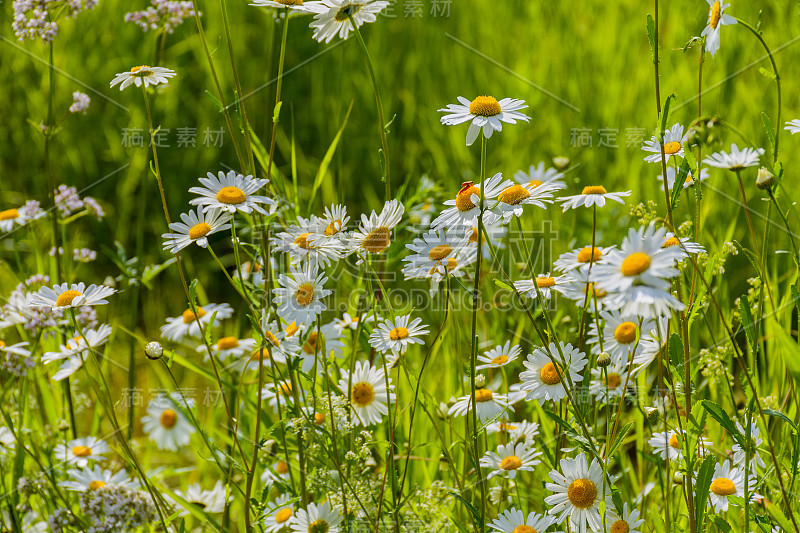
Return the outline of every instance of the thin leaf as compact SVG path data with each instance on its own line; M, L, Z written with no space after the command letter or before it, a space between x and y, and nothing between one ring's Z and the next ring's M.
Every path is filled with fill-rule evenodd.
M704 531L703 525L707 503L708 496L713 476L716 459L710 455L705 457L701 465L696 479L695 511L695 520L696 524L695 531Z

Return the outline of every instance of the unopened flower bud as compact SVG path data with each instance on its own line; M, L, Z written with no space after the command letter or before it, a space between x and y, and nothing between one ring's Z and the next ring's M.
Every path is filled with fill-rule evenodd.
M58 421L58 426L59 431L65 432L69 430L71 428L70 427L69 423L63 418Z
M682 485L684 481L684 475L680 472L676 471L673 476L673 482L677 485Z
M654 407L648 407L644 408L644 410L649 422L652 424L656 423L659 419L660 414L658 409Z
M486 383L486 379L484 375L478 375L476 376L475 377L475 384L476 388L482 388L484 387Z
M163 353L163 347L156 341L152 341L146 345L145 349L145 353L148 358L152 360L157 360L162 357Z
M436 412L436 416L440 419L445 421L448 417L448 411L449 409L446 403L442 402L440 402L437 407Z
M773 174L768 170L764 167L760 167L756 180L756 185L759 189L766 190L771 189L775 182L775 178Z
M562 156L557 156L552 159L554 166L559 170L565 170L570 164L570 159L566 157Z
M610 355L606 352L602 352L597 358L596 363L598 367L603 368L608 367L611 363L611 359Z

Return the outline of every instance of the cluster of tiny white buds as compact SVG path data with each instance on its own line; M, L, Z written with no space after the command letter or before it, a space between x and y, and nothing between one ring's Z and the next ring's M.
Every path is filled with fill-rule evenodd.
M89 106L91 101L90 97L86 94L76 90L73 94L73 102L69 109L69 113L85 113Z

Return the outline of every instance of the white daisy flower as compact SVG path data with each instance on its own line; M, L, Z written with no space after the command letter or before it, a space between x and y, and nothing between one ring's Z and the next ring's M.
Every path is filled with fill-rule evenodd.
M674 167L670 166L667 169L667 182L670 190L673 192L676 178L676 171ZM695 180L692 173L689 172L683 182L683 190L694 186ZM707 168L701 168L699 181L704 181L710 177L710 174ZM660 190L664 191L663 175L659 174L657 178L661 182Z
M664 432L654 432L648 442L649 445L654 448L653 453L660 456L664 460L680 462L683 456L683 444L682 440L685 433L679 430L668 430ZM711 444L709 440L702 436L698 443L698 455L702 457L706 455Z
M227 496L226 487L219 479L211 490L203 490L199 484L192 484L188 486L185 492L176 489L175 493L191 507L198 508L204 513L209 514L216 514L221 513L225 510L226 502L233 498ZM191 512L186 508L181 512L181 516L188 516Z
M663 146L665 161L669 162L670 157L674 156L680 158L684 157L684 145L688 140L692 132L690 128L684 135L684 127L680 124L674 124L670 129L664 131L664 137ZM661 163L662 159L661 153L662 147L662 143L658 135L654 135L650 141L646 141L641 149L654 155L645 156L644 161L652 163Z
M273 502L268 506L266 515L264 516L263 523L265 533L277 533L289 525L294 513L294 507L291 498L286 494L282 494Z
M232 170L226 174L222 171L218 172L218 177L208 171L206 178L198 178L203 187L191 187L188 192L201 195L189 201L191 205L203 206L204 211L216 208L232 213L239 211L246 213L256 211L264 215L268 214L259 204L270 206L270 212L278 205L273 199L267 197L254 194L270 182L266 179L256 179L251 175L245 176Z
M342 318L334 318L334 325L339 329L343 330L348 328L355 331L357 329L359 322L359 315L351 315L347 312L344 312ZM373 314L371 313L362 318L364 324L374 322L375 318Z
M311 331L306 338L301 349L296 353L302 361L302 368L303 372L309 373L313 371L316 364L316 370L318 374L324 373L324 366L320 361L327 360L330 355L334 357L342 357L346 346L343 340L344 336L341 330L333 323L328 323L320 327L318 332L316 326L310 327ZM301 334L306 331L306 326L301 326ZM320 343L320 336L322 340Z
M563 276L552 277L549 273L544 273L538 275L535 281L531 279L525 280L521 280L514 282L514 287L527 298L538 302L539 293L545 300L550 300L552 296L551 291L562 292L561 283L567 279Z
M380 323L372 332L369 339L370 345L378 351L382 353L391 352L396 355L401 355L406 352L410 344L424 344L424 340L420 337L430 332L419 317L412 320L412 315L408 314L392 319L387 319Z
M7 302L0 309L0 329L4 329L19 324L23 324L27 323L31 315L32 311L29 304L30 293L20 292L15 292L10 295Z
M730 464L729 460L725 460L722 465L716 463L709 494L709 499L714 510L716 513L727 511L729 506L728 497L731 496L745 497L744 491L745 473L741 468L734 467ZM750 479L749 488L755 487L755 480Z
M605 206L607 199L617 202L624 205L624 201L621 197L630 196L631 191L617 192L608 193L603 185L587 186L583 188L581 194L577 195L567 196L559 198L558 201L562 203L562 212L566 212L569 209L577 209L584 206L588 208L594 205L601 208Z
M720 46L720 35L721 27L725 25L735 25L738 21L733 17L723 12L731 5L728 3L724 3L718 0L706 0L710 8L709 10L708 23L700 35L706 39L706 51L714 57Z
M467 122L471 123L467 133L466 146L472 145L482 130L485 138L489 139L495 131L502 131L502 123L515 124L518 120L528 122L531 118L519 111L528 107L523 100L508 98L504 98L499 101L491 96L479 96L471 101L459 95L458 99L461 104L448 104L446 108L437 111L446 113L441 119L441 123L448 126L457 125Z
M790 131L791 135L792 134L800 133L800 119L794 119L796 120L792 120L785 123L785 128L783 129Z
M304 13L318 13L324 8L320 2L299 0L253 0L253 3L249 4L250 6L281 9L285 8L293 12Z
M170 78L175 76L176 72L172 70L162 67L152 67L145 65L132 67L129 71L118 73L115 78L111 81L110 87L120 84L120 91L133 84L140 88L143 84L145 88L151 85L167 84Z
M642 319L642 328L639 327L639 317L624 315L617 311L600 311L600 317L603 321L603 342L601 348L597 322L593 321L590 327L590 333L589 344L593 345L593 353L607 352L611 358L612 362L618 362L627 363L634 352L638 354L642 349L642 343L637 341L641 332L649 332L656 324L650 319Z
M0 231L9 232L13 229L14 225L23 226L27 221L24 208L12 208L6 210L0 211Z
M124 470L114 473L108 470L103 470L99 465L95 465L91 470L87 468L78 470L72 469L67 472L70 479L59 483L59 485L71 491L82 492L101 489L107 486L124 487L134 488L138 485L129 478Z
M507 341L504 345L499 345L492 349L477 357L478 362L485 363L476 367L476 370L482 370L492 368L499 368L509 364L516 360L521 353L521 348L517 345L511 347L511 341Z
M319 224L314 217L307 219L298 216L297 224L289 226L285 232L280 232L273 240L277 251L288 253L290 258L291 264L295 265L307 261L325 268L330 264L345 255L345 245L337 238L328 238L313 232L318 229Z
M342 521L342 517L336 509L332 508L329 501L326 501L319 505L311 503L304 509L300 509L292 519L290 524L292 532L299 533L317 533L321 532L330 533L339 533L340 530L339 525ZM337 0L327 0L330 1L339 1Z
M542 454L522 443L518 444L510 443L506 445L500 444L497 448L497 452L487 451L484 456L480 459L480 466L486 468L491 468L492 472L488 473L487 480L498 475L512 479L514 479L518 471L533 471L535 466L541 462L535 458Z
M314 218L317 225L316 233L328 238L342 238L346 233L346 229L350 218L347 214L347 209L345 205L341 204L333 204L329 207L325 207L323 216Z
M623 506L623 511L621 516L617 515L613 508L609 509L609 515L607 515L606 520L609 528L609 532L614 533L620 532L631 533L644 533L638 528L644 524L644 519L641 520L639 511L635 508L629 511L628 504L626 501Z
M539 431L539 424L534 422L522 421L520 422L511 422L506 424L506 429L509 433L509 442L516 443L523 443L528 447L533 447Z
M758 452L758 447L762 445L763 440L760 436L759 428L756 421L752 421L750 435L752 446L750 453L750 467L752 475L756 475L758 468L766 469L766 464L764 460ZM734 453L733 464L742 465L746 464L746 451L737 443L731 447ZM736 422L736 426L746 440L746 432L741 423Z
M428 278L437 276L441 278L458 265L456 258L461 250L469 245L469 236L464 228L458 226L448 230L442 229L435 229L424 234L419 238L415 238L413 242L405 246L415 253L406 256L403 260L407 263L403 269L405 279Z
M27 342L21 342L11 345L7 345L4 341L0 340L0 352L13 354L24 358L31 357L31 352L24 346L28 346L30 344ZM46 357L49 354L45 354Z
M291 478L290 466L285 460L280 460L266 468L265 468L261 476L261 481L266 484L270 485L276 482L288 482Z
M544 162L540 162L537 166L531 165L527 172L520 170L514 174L514 178L520 185L528 185L535 188L544 187L546 190L553 191L566 188L566 184L563 180L564 174L553 168L545 168Z
M232 215L226 211L215 208L205 212L199 205L195 211L180 214L182 222L173 222L168 226L172 233L165 233L161 236L165 241L162 247L172 253L176 253L194 243L204 248L208 245L208 236L231 228Z
M523 363L527 370L521 373L522 389L528 392L526 400L530 401L536 399L540 404L547 400L558 401L566 397L566 389L570 384L561 382L563 377L568 375L573 384L582 380L580 373L588 363L585 355L569 343L565 344L559 341L561 346L560 354L556 344L552 342L548 346L550 354L558 361L562 353L564 358L556 369L544 348L536 348Z
M480 210L481 183L475 185L472 181L463 183L454 200L446 200L444 204L451 207L446 208L432 223L432 228L436 229L444 227L452 229L461 226L471 227L477 226ZM495 222L503 216L498 207L488 205L488 200L494 199L505 190L514 185L512 181L503 178L500 172L488 178L483 186L483 194L485 199L484 212L484 224Z
M613 398L623 398L625 391L625 384L627 377L627 361L622 359L614 361L605 368L605 376L602 368L593 368L591 371L592 379L589 385L589 392L596 398L598 402L605 403L610 403Z
M692 241L687 237L677 238L673 232L667 232L661 248L675 247L681 252L678 254L679 260L686 258L690 254L705 253L705 248L701 245Z
M659 354L666 353L667 345L666 339L661 340L661 335L664 335L667 330L668 318L664 316L659 316L653 324L652 328L648 333L640 335L639 348L634 355L631 363L633 367L633 374L637 375L652 363Z
M561 459L560 463L563 475L554 469L549 474L553 483L546 483L546 488L556 493L545 498L546 503L554 506L547 512L552 515L558 515L557 521L561 524L568 516L571 529L577 532L582 533L587 532L587 526L590 531L603 531L603 525L599 510L599 503L604 502L607 509L611 506L611 490L609 486L603 483L603 474L597 459L592 460L591 465L587 466L586 454L581 453L575 459L567 458Z
M603 261L608 252L615 247L608 247L594 246L589 245L582 248L563 253L559 257L554 263L554 268L561 272L567 272L575 269L588 270L590 265L593 266Z
M486 422L495 418L507 410L514 411L513 407L509 406L508 396L501 394L494 394L493 391L487 388L480 388L475 391L475 396L477 417L480 422ZM448 415L463 416L471 416L472 408L472 400L471 393L458 399L448 411Z
M502 214L505 221L507 222L511 220L513 216L522 217L524 205L532 205L546 210L547 204L553 204L553 196L552 189L544 185L535 186L527 184L521 184L517 183L499 193L497 206Z
M225 362L228 358L232 357L239 360L245 353L250 354L253 352L257 345L255 340L251 338L243 339L239 339L235 336L221 337L217 342L211 345L211 351L220 361ZM208 350L205 344L198 346L197 351L206 355L203 360L208 361Z
M259 366L259 359L264 360L264 365L268 367L272 364L267 361L271 358L275 363L284 364L289 356L295 355L300 350L299 341L299 335L287 335L286 331L281 329L278 323L266 316L261 321L262 330L265 337L264 348L257 346L255 350L250 354L245 356L246 365L249 370L257 370Z
M356 231L352 232L350 244L351 249L358 252L381 253L391 245L391 230L395 228L400 221L404 212L404 206L399 200L395 199L385 203L380 215L373 210L369 218L362 213L361 223Z
M350 31L360 27L365 23L372 23L377 19L377 15L390 3L384 0L321 0L319 8L314 7L316 13L310 26L314 31L313 38L319 42L329 43L337 34L342 39L348 39ZM352 16L352 24L350 19Z
M357 362L352 377L347 370L341 370L341 376L338 387L343 391L350 391L350 404L352 412L362 426L367 426L380 423L383 417L388 414L387 400L394 401L395 395L391 390L387 391L384 370L380 368L373 368L368 361ZM388 382L392 388L391 377Z
M281 287L274 289L275 301L279 307L277 311L279 316L288 323L311 324L321 312L327 310L326 306L321 300L329 295L333 291L323 288L328 279L323 273L319 273L317 264L306 264L303 270L290 266L291 277L282 274L278 276L278 281Z
M561 293L565 297L573 301L580 308L585 307L587 303L591 303L591 309L594 310L595 302L599 310L605 309L607 303L610 299L607 291L600 287L593 281L589 281L589 279L597 279L597 275L596 270L592 270L591 277L588 268L584 269L573 269L564 274L560 283Z
M65 444L61 443L56 446L55 453L56 459L60 462L76 466L80 468L86 467L90 461L103 461L107 459L101 455L109 452L111 448L102 440L91 436L72 440Z
M529 533L540 532L544 533L548 528L556 522L556 518L551 516L543 515L532 512L525 516L521 510L511 507L501 514L492 522L488 524L488 526L503 533Z
M173 341L178 342L188 335L192 337L200 337L200 326L207 327L213 316L217 325L221 320L229 318L233 314L233 310L227 303L222 304L208 304L204 306L196 308L196 314L190 309L185 310L181 316L175 317L167 318L167 324L161 326L160 330L163 337Z
M262 389L261 394L262 399L267 400L268 404L276 415L278 413L278 404L284 413L288 405L294 405L293 392L293 387L291 382L287 380L273 385L267 385Z
M103 324L96 329L90 329L83 332L83 335L79 335L67 341L66 345L61 345L59 351L55 352L46 352L42 357L42 362L45 364L58 360L62 360L66 359L52 379L58 381L70 376L82 366L84 361L84 355L87 350L92 350L106 343L112 331L111 326Z
M717 168L728 169L734 171L738 171L748 167L758 166L760 162L760 156L764 154L764 148L744 148L741 151L735 143L731 145L731 150L730 154L724 151L714 153L704 159L703 163L709 166Z
M108 304L104 298L118 291L114 289L103 285L98 286L93 284L86 287L83 282L71 285L66 283L49 287L43 287L37 292L31 295L29 305L33 307L47 307L52 309L75 308L85 306Z
M196 429L176 405L180 404L187 410L192 408L194 403L190 398L185 400L178 394L173 393L169 395L161 395L151 400L147 409L147 415L142 417L143 430L151 441L155 442L157 447L162 450L176 451L181 447L189 444L191 436Z

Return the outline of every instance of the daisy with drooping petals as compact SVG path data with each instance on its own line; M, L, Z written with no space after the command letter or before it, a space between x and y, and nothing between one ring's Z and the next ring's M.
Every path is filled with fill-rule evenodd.
M104 298L118 291L114 289L103 285L98 286L93 284L87 287L83 282L71 285L66 283L49 287L42 287L38 292L31 295L29 303L30 307L47 307L52 309L75 308L85 306L100 305L109 303Z
M267 400L268 404L276 414L279 412L278 407L280 405L282 410L283 408L294 403L292 382L287 380L273 385L266 385L261 391L261 398Z
M372 23L377 19L377 15L390 3L385 0L320 0L318 7L314 8L316 13L310 27L314 29L313 38L319 42L329 43L338 34L341 39L347 39L351 30L359 28L365 23Z
M480 422L486 422L498 416L507 410L514 411L513 407L509 406L508 396L501 394L494 394L492 390L484 387L475 390L475 396L477 417ZM472 408L472 396L469 394L458 399L448 411L448 415L463 416L471 412Z
M563 180L564 174L553 168L545 168L544 162L540 162L537 166L531 165L527 172L520 170L514 174L514 178L519 184L526 185L536 188L543 187L547 190L553 191L566 188L566 184Z
M294 509L291 497L286 494L281 494L275 501L268 505L266 513L263 520L264 529L266 533L277 533L288 526L294 514Z
M590 281L598 278L595 269L590 272L587 267L585 270L581 269L575 269L569 271L563 275L563 279L560 285L561 289L561 294L565 297L575 302L578 307L582 308L591 303L592 311L596 303L599 310L605 309L609 300L607 291L598 286L594 281Z
M501 444L497 448L497 452L487 451L484 456L480 459L480 466L486 468L491 468L492 472L488 473L487 480L498 475L511 479L514 479L518 471L534 471L533 467L541 462L535 458L542 454L522 443L518 444L510 443L506 445Z
M239 211L246 213L256 211L264 215L268 214L259 204L266 204L272 211L277 204L273 199L254 194L270 182L266 179L256 179L251 175L245 176L232 170L226 174L220 170L217 177L209 171L206 178L198 178L203 187L191 187L188 192L201 195L189 201L191 205L203 206L204 211L216 208L232 213Z
M344 255L345 247L339 239L321 237L315 233L319 225L314 217L307 219L297 216L297 224L291 225L283 232L278 233L274 241L276 250L287 253L293 266L307 261L318 265L324 268Z
M547 513L558 516L557 521L561 524L568 516L571 528L577 532L585 533L588 529L592 531L603 531L603 525L599 510L600 503L604 501L606 508L611 508L611 488L603 482L603 472L596 458L592 460L591 465L587 465L586 455L581 453L575 459L567 458L561 459L560 463L563 474L554 469L549 473L552 483L546 483L546 488L556 493L545 498L546 503L553 506Z
M160 328L162 336L167 339L178 342L188 335L192 337L199 337L201 333L200 326L207 327L213 316L216 324L221 320L229 318L233 314L233 310L227 303L217 304L212 304L214 303L196 307L196 313L190 308L184 311L181 316L167 318L167 323Z
M120 84L120 90L123 90L132 84L138 87L144 86L146 88L151 85L167 84L170 78L175 76L176 72L166 68L160 67L152 67L145 65L132 67L130 71L117 74L115 78L111 81L110 87Z
M82 492L101 489L107 486L120 486L134 488L137 484L129 479L125 471L121 471L114 473L108 470L103 470L99 465L95 465L92 469L69 470L67 473L71 479L59 483L59 485L71 491Z
M317 373L324 373L324 366L321 361L327 360L330 355L337 357L341 357L346 346L343 340L344 336L341 330L332 323L322 325L318 330L314 325L311 330L297 355L302 361L302 371L309 373L316 368ZM304 326L301 326L301 335L308 329Z
M174 233L164 233L161 237L165 240L163 247L172 253L176 253L194 243L203 248L207 247L208 243L207 237L212 234L229 229L232 215L225 211L215 208L205 212L199 205L195 211L180 214L182 222L173 222L168 227Z
M758 452L758 448L764 440L760 437L757 423L754 419L751 423L750 437L752 445L750 452L750 467L752 475L756 475L758 467L765 469L766 464ZM739 465L744 465L746 462L746 451L737 443L732 446L732 451L734 452L733 463ZM745 439L747 436L746 431L738 420L736 423L737 428Z
M288 483L291 479L291 468L289 464L282 459L281 459L264 469L260 478L262 482L268 485L272 485L274 483L280 483L284 482Z
M396 395L391 390L387 390L385 377L383 368L373 368L368 361L358 361L356 365L352 377L347 370L342 370L338 387L343 391L350 391L350 401L351 411L362 426L367 426L380 423L383 417L388 414L387 400L394 401ZM387 381L392 388L392 382L390 377Z
M502 214L505 221L510 221L513 216L522 217L524 205L532 205L543 209L547 208L546 204L553 204L553 198L552 190L545 185L535 186L517 183L503 190L498 196L498 202L497 206Z
M700 35L705 38L705 45L706 51L714 57L720 46L720 35L721 27L725 25L735 25L738 21L733 17L723 12L731 5L718 0L707 0L709 7L708 23Z
M342 318L334 318L333 322L336 327L342 330L349 328L354 331L357 330L360 319L358 315L351 315L347 312L343 312ZM362 323L365 324L374 322L375 316L371 313L367 316L361 317Z
M288 323L311 324L321 312L327 310L326 306L321 300L330 294L332 290L324 289L324 284L328 281L324 273L319 273L317 264L308 264L301 270L290 266L291 277L282 274L278 276L278 282L282 286L273 290L278 307L278 315Z
M217 343L211 344L211 350L212 354L218 357L220 361L224 362L230 357L240 358L246 353L250 353L256 348L256 342L253 338L247 339L239 339L235 336L221 337ZM205 354L204 360L208 361L208 349L204 343L197 348L198 352Z
M384 353L391 351L394 355L401 355L406 352L410 344L424 344L424 340L419 337L430 333L419 317L412 320L412 315L408 314L392 319L387 319L378 325L370 335L369 342L377 351Z
M112 330L111 326L103 324L96 329L90 329L83 332L83 334L69 340L65 345L61 345L59 352L46 352L42 357L42 363L47 364L53 361L67 359L61 366L52 379L58 381L70 376L83 365L83 352L94 349L104 344L107 340Z
M502 533L532 533L545 532L552 524L556 523L556 518L551 516L543 515L532 512L525 516L521 510L511 507L501 514L492 522L488 524L488 526Z
M550 300L552 295L551 291L561 292L561 288L560 283L566 279L562 276L551 277L549 273L544 273L538 275L535 281L531 279L527 280L521 280L514 282L515 289L531 300L537 301L539 293L546 300Z
M75 465L80 468L86 467L90 461L103 461L106 459L102 454L110 452L110 447L102 440L91 436L86 438L75 439L65 444L60 444L56 447L55 452L56 459L60 462Z
M676 171L674 167L670 166L667 169L667 185L672 192L674 189L676 178ZM693 187L695 183L695 179L690 171L686 176L682 185L683 189ZM698 180L702 182L709 178L710 174L707 168L702 168ZM660 190L664 191L663 175L659 174L657 178L661 183Z
M679 430L668 430L664 432L654 432L647 443L654 448L653 453L659 455L664 460L668 460L680 462L683 456L683 444L682 440L686 432ZM711 443L707 438L700 437L697 451L699 456L703 456L707 454L707 450Z
M303 13L317 13L324 8L320 2L299 0L253 0L253 3L248 4L255 7L260 7L281 9L285 8L292 12Z
M173 393L168 396L162 395L152 399L148 406L146 415L141 418L144 431L148 436L149 440L153 441L159 449L164 450L176 451L181 447L189 444L191 436L195 431L194 427L176 405L180 405L187 410L193 406L193 401L189 399L183 399L178 393Z
M579 249L575 249L560 255L558 259L554 262L554 268L561 272L567 272L575 269L588 270L590 263L592 266L603 260L604 256L614 247L605 247L595 246L594 248L590 245Z
M642 319L641 329L639 323L640 318L629 315L624 315L617 311L601 311L600 316L603 321L603 342L601 348L598 326L596 321L591 324L589 344L593 345L593 351L598 354L603 351L609 354L613 363L619 361L627 363L632 353L639 353L642 349L641 342L637 344L640 332L649 332L654 325L653 320Z
M663 149L665 161L669 162L670 157L674 156L680 158L684 158L684 146L692 132L690 128L684 135L684 127L680 124L674 124L670 129L664 131ZM646 141L642 148L645 152L650 152L654 155L645 156L644 161L654 163L661 163L662 159L662 142L658 135L654 135L650 141Z
M482 184L475 184L471 181L463 183L461 188L457 193L455 199L445 201L444 204L451 207L446 208L432 223L432 228L436 229L444 227L452 229L459 226L475 227L481 212L480 202L481 194L485 197L484 214L484 224L490 224L503 217L498 207L488 206L488 201L495 198L506 189L514 185L512 181L503 178L501 173L497 173Z
M385 203L380 215L373 210L369 218L362 213L361 223L356 231L352 233L350 245L354 251L359 252L380 253L386 250L391 244L391 232L400 221L404 212L404 206L399 200L395 199Z
M211 490L203 490L199 484L190 484L185 492L176 490L176 495L182 499L190 506L200 509L203 513L212 514L222 513L225 509L226 502L230 499L227 496L226 488L219 479ZM188 516L190 513L188 508L181 512L181 516Z
M407 263L402 270L406 279L438 277L440 278L444 276L457 265L456 258L460 251L469 244L469 237L464 227L455 227L448 230L442 229L435 229L424 234L419 238L415 238L413 242L405 246L414 253L406 256L403 260Z
M624 205L624 201L621 197L630 196L631 191L617 192L607 192L604 186L600 185L594 186L587 186L583 188L581 194L577 195L567 196L559 198L558 201L562 203L563 208L562 212L566 212L569 209L577 209L584 206L588 208L595 205L601 208L605 206L607 200L612 200Z
M550 353L557 362L563 353L563 359L557 368L544 348L536 348L523 363L527 370L519 374L522 382L522 389L528 392L526 399L530 401L536 399L540 404L547 400L558 401L566 397L566 389L570 383L561 381L568 376L572 383L578 382L582 379L579 373L584 369L588 361L583 353L569 343L565 344L560 342L560 353L555 343L551 342L548 348Z
M709 166L717 168L728 169L734 171L738 171L748 167L758 166L760 161L760 156L764 154L764 148L753 148L747 147L740 150L734 142L731 146L731 150L730 154L724 151L714 153L704 159L703 163Z
M745 497L744 489L745 473L742 469L734 467L730 464L729 460L725 460L722 464L716 463L709 492L709 499L715 512L720 512L727 511L729 504L728 497L731 496ZM756 480L751 477L748 484L750 492L756 484ZM749 497L753 497L752 491Z
M620 516L610 508L609 513L606 518L610 533L643 533L638 528L644 524L644 519L639 518L640 514L636 508L629 511L628 503L624 502L623 511Z
M482 130L485 138L489 139L495 131L502 131L502 123L515 124L518 120L528 122L531 118L519 111L528 107L523 100L508 98L504 98L499 101L491 96L479 96L471 101L459 95L458 99L461 104L448 104L446 108L437 111L446 113L441 119L441 123L448 126L457 125L467 122L471 122L467 133L466 146L472 145Z
M507 341L504 345L499 345L492 349L477 357L477 361L485 363L476 367L476 370L480 370L492 368L499 368L511 363L516 360L521 353L521 348L517 345L511 347L511 341Z
M617 359L604 369L594 367L591 371L592 379L589 386L590 393L601 403L609 403L612 399L623 397L625 392L625 384L627 377L627 360Z
M785 123L785 128L783 129L790 131L791 135L792 134L800 133L800 119L794 119L796 120L789 121Z
M680 250L679 260L686 258L690 254L704 253L706 251L703 246L695 242L691 241L689 237L677 238L673 232L667 232L661 248L675 247Z
M311 503L304 509L300 509L292 519L290 524L292 532L299 533L339 533L340 530L339 525L342 521L342 517L336 509L332 508L329 501L326 501L319 505Z
M4 341L0 340L0 353L13 354L20 357L25 358L30 357L31 353L25 346L29 346L29 342L21 342L11 345L7 345ZM45 357L49 354L46 352Z

